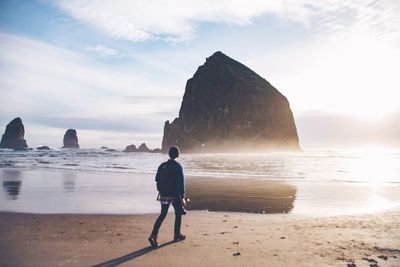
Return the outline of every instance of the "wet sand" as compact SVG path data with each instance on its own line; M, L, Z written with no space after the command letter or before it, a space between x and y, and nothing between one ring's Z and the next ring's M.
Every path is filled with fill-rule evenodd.
M9 213L0 213L0 266L118 266L223 266L369 266L375 263L379 266L400 266L400 209L375 214L351 216L319 217L309 217L284 214L280 215L218 212L191 211L184 217L182 230L187 236L187 240L177 243L171 243L173 220L172 213L168 216L160 232L159 241L163 246L155 250L148 247L147 238L157 214L141 215L44 215Z
M289 181L282 181L247 179L186 176L187 195L192 201L188 208L196 210L225 211L263 213L289 213L299 215L311 215L324 216L380 212L400 205L400 187L398 183L380 183L376 184L368 183ZM68 170L38 170L0 169L0 211L28 213L105 214L134 214L155 213L159 211L159 204L156 200L157 192L153 174L111 173L74 171Z
M188 210L201 210L218 211L237 212L260 213L289 213L293 208L297 190L295 186L287 183L271 181L259 180L227 179L219 179L202 177L188 178L186 188L187 194L192 201L188 204Z

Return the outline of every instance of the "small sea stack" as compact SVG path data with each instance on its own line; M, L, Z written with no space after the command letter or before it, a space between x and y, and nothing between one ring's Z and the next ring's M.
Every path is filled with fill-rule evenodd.
M51 150L51 148L47 146L40 146L35 149L37 150Z
M138 147L136 147L133 143L132 145L128 145L123 151L124 152L129 152L127 153L134 152L138 152L155 153L161 153L161 149L157 148L152 150L153 149L148 148L146 144L144 143L143 143Z
M151 151L147 146L145 143L143 143L138 147L138 151L136 152L151 152Z
M25 130L21 118L18 117L14 119L6 126L6 129L2 137L0 144L0 148L5 148L19 150L27 150L28 146L24 137Z
M79 146L77 132L75 129L68 129L65 134L63 140L63 147L61 148L80 148Z
M128 145L123 151L124 152L129 152L127 153L133 152L137 152L137 149L135 145L133 143L132 145Z

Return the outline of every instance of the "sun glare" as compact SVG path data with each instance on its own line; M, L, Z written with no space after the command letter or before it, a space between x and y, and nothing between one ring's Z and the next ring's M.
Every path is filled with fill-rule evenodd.
M360 152L360 157L354 164L351 168L351 172L355 179L364 182L368 182L375 183L379 184L392 181L396 179L396 175L398 166L398 162L393 152L389 149L384 147L378 146L371 146L363 148Z
M292 90L288 90L288 97L292 100L295 111L319 110L327 112L350 114L364 120L378 120L386 115L398 111L399 107L398 101L399 91L398 93L399 80L396 72L399 68L400 56L398 49L389 44L379 40L370 40L357 35L342 41L327 41L313 52L313 59L307 68L292 75L290 80L282 82L283 86ZM314 97L304 97L305 95Z

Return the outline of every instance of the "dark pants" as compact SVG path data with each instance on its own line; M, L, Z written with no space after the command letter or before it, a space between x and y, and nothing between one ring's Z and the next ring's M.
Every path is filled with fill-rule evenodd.
M175 198L172 202L175 212L174 236L179 236L180 234L182 211L181 201L179 198ZM157 236L162 223L166 216L170 205L168 204L161 204L161 212L154 225L152 233L153 236Z

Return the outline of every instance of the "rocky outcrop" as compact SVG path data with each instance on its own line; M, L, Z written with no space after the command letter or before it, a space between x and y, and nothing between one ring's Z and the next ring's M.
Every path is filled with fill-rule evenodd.
M51 148L47 146L40 146L35 149L37 150L51 150Z
M147 147L145 143L142 143L138 148L138 152L151 152L151 150Z
M24 133L25 133L23 124L21 118L17 117L17 118L13 119L6 127L5 133L3 135L0 144L0 148L6 148L18 150L27 150L28 148L26 141L24 138Z
M68 129L65 134L63 140L63 147L61 148L79 148L78 137L77 138L77 133L75 129Z
M135 145L133 143L132 145L128 145L123 151L124 152L137 152L137 149Z
M158 148L151 150L153 149L149 149L145 143L142 143L138 148L133 144L126 147L123 151L124 152L139 152L156 153L160 153L161 151L162 150Z
M205 64L199 67L193 77L187 81L184 95L178 117L171 124L168 120L164 126L164 134L162 144L162 149L165 153L170 146L177 146L184 152L215 151L228 151L278 149L299 149L299 144L297 132L292 112L287 99L266 80L247 67L220 52L216 52L211 57L207 58Z
M151 149L151 153L162 153L162 150L160 148L156 148L152 150Z

